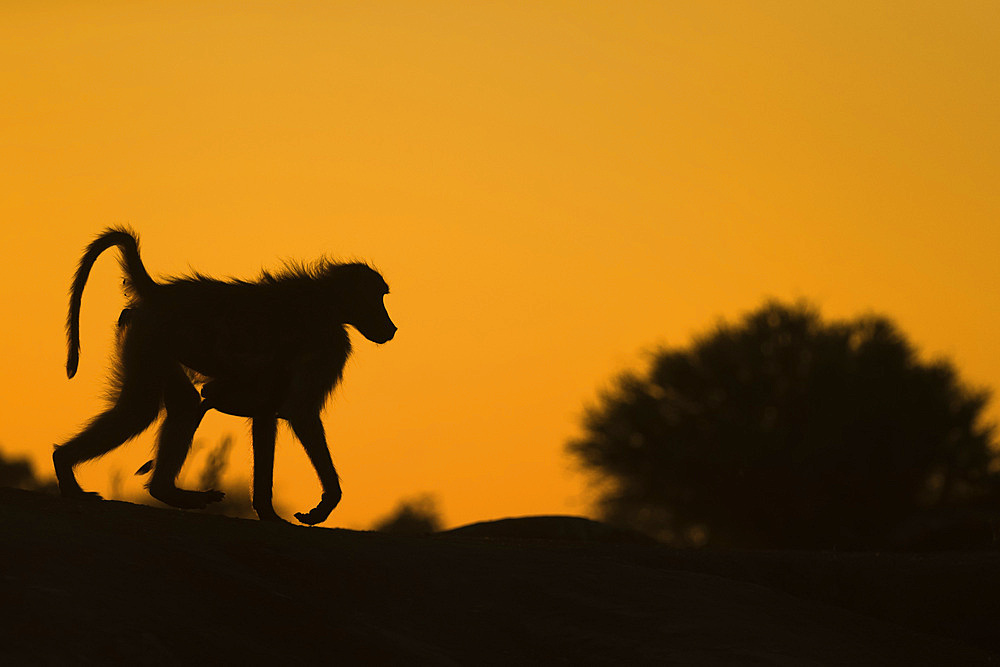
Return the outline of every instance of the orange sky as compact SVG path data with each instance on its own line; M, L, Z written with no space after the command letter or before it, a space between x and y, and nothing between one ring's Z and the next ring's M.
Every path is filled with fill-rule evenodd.
M927 355L948 354L974 384L1000 386L995 334L1000 326L1000 7L994 2L907 2L614 3L479 3L30 2L0 4L0 311L5 315L0 392L0 449L32 457L41 472L51 474L50 450L99 410L112 331L122 300L116 261L102 257L83 300L81 372L66 380L64 326L69 279L85 244L108 223L128 222L142 233L144 261L155 276L197 270L248 277L284 258L363 257L379 265L393 288L387 303L400 331L381 349L357 337L357 354L325 419L346 497L326 526L366 527L407 495L436 492L448 525L518 514L586 511L585 484L563 452L586 403L620 370L637 365L655 344L682 345L721 316L733 318L770 296L813 298L828 316L849 316L873 309L893 317ZM309 510L320 493L299 446L284 432L278 447L277 498L289 511ZM142 480L128 475L147 459L153 439L148 435L82 471L83 486L105 492L115 471L125 472L127 492L138 492ZM242 475L250 463L243 421L213 414L198 435L207 446L229 431L240 436L233 468ZM200 457L185 472L195 479Z

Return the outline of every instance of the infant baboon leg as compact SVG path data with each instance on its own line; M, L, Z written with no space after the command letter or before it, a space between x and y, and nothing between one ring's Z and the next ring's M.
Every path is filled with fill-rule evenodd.
M261 416L253 418L252 429L253 468L252 505L260 520L265 521L284 521L277 514L273 507L273 475L275 444L277 421L275 416Z
M168 375L164 383L164 401L166 416L160 430L153 474L148 486L150 494L162 502L175 507L187 509L202 509L210 503L221 501L225 494L217 490L197 491L184 490L176 487L176 479L188 454L195 432L205 413L199 395L180 366L175 366Z

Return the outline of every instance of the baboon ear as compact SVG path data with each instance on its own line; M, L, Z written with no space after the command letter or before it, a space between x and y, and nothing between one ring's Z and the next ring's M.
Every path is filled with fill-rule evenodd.
M143 475L148 473L153 470L154 464L154 460L150 460L145 463L136 471L135 475Z

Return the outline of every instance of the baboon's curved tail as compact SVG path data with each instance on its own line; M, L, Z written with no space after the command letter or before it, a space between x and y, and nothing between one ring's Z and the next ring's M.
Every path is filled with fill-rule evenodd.
M68 345L67 376L71 379L75 374L79 364L80 344L79 320L83 290L93 265L103 251L113 246L118 246L121 251L120 263L126 276L126 286L128 291L141 298L153 290L156 285L146 270L140 258L137 235L126 227L117 227L107 229L89 245L79 264L71 289L69 314L67 320Z

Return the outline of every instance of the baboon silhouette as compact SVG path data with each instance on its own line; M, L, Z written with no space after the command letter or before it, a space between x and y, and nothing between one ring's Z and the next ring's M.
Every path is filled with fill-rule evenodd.
M369 340L380 345L392 339L396 331L382 301L389 288L379 273L367 264L319 261L311 265L289 264L279 273L265 272L258 281L220 280L198 275L154 282L141 261L137 235L126 227L109 228L88 246L74 277L67 323L68 341L67 376L73 378L78 367L80 347L79 322L82 293L93 264L104 250L118 246L128 304L120 315L117 360L112 379L112 404L65 444L56 447L52 458L62 496L99 498L98 494L82 490L73 473L74 465L101 456L143 432L165 411L158 437L152 476L147 486L151 496L178 508L201 508L224 497L219 490L196 491L177 488L176 480L204 414L210 409L251 419L253 447L253 507L261 520L281 520L272 507L274 450L277 419L287 420L322 482L322 499L311 512L294 514L300 522L311 525L324 521L340 501L342 493L319 414L341 376L352 347L345 325L351 325Z

